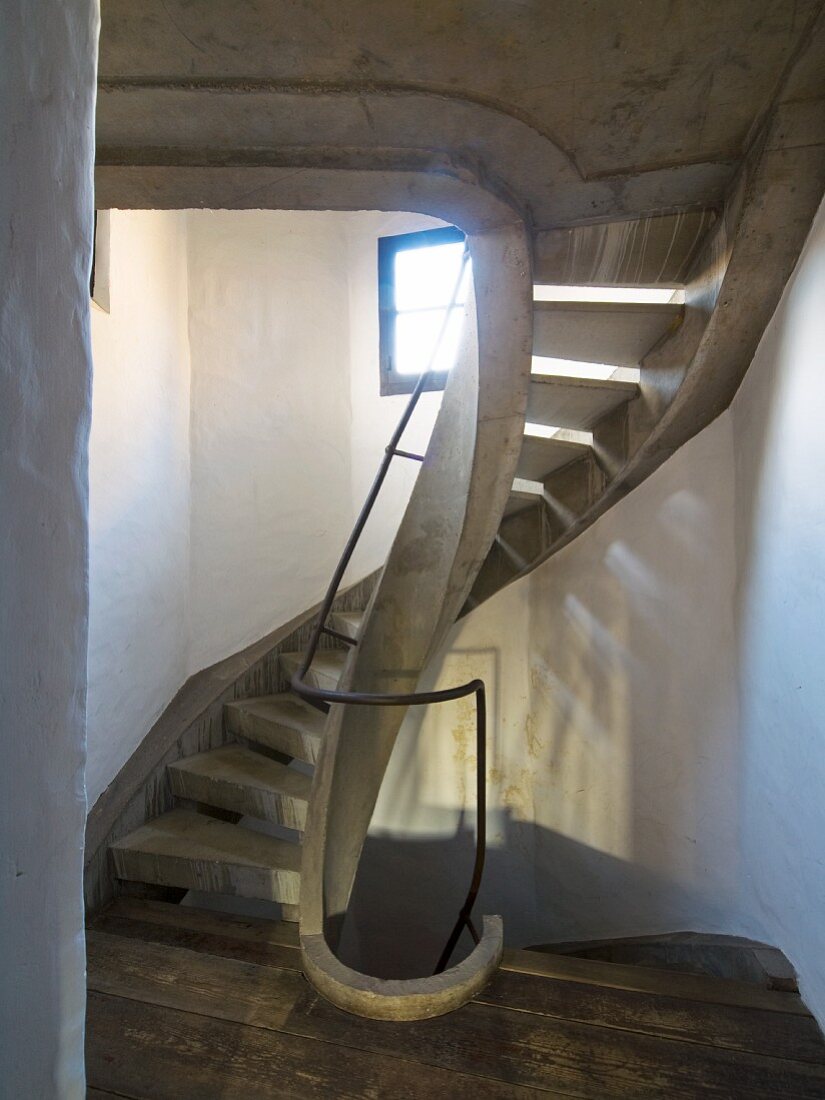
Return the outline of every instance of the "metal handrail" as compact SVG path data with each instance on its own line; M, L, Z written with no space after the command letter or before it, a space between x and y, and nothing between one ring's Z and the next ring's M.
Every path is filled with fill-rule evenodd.
M426 369L419 377L407 405L385 450L380 466L331 579L301 667L291 678L291 687L300 696L327 713L331 703L374 706L414 706L449 701L476 694L477 782L477 818L475 858L470 886L456 921L435 969L436 975L445 969L465 925L477 945L481 940L470 915L481 884L486 852L486 695L484 682L479 679L451 688L419 693L369 693L316 688L304 681L315 655L322 633L355 646L358 641L327 626L327 620L342 580L394 457L402 457L423 461L422 456L399 449L399 444L432 371L454 307L465 272L469 253L465 244L458 276Z

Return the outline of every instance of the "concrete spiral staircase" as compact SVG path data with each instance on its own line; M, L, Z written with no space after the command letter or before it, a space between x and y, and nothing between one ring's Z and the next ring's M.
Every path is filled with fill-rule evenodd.
M299 920L301 844L312 787L312 769L317 761L324 732L325 716L291 692L227 703L224 717L226 733L235 740L219 748L182 759L168 767L168 782L181 807L157 817L110 847L116 872L122 880L281 903L283 919ZM312 668L310 680L319 686L335 687L343 670L347 651L342 647L319 651ZM342 632L357 638L364 611L334 613L330 624ZM299 668L302 653L286 653L280 657L287 679ZM243 819L281 827L281 838L237 822Z
M653 286L623 291L624 300L615 300L610 288L588 288L590 300L564 300L569 287L537 287L546 296L534 303L533 348L534 368L531 374L524 439L511 495L494 542L468 600L469 610L552 552L562 541L574 522L597 504L613 472L627 460L630 405L642 402L640 365L651 350L662 345L681 326L685 312L680 293L674 290L670 300L643 301ZM669 295L669 288L662 288L661 299Z
M429 19L415 83L410 83L410 52L397 20L419 19L410 5L390 5L385 19L351 19L340 4L317 5L312 17L288 4L253 4L242 20L227 6L153 2L143 5L108 3L104 14L97 118L96 199L99 209L409 210L459 224L471 243L477 309L468 346L451 375L426 457L386 565L359 623L357 649L320 652L311 675L349 691L409 693L455 618L566 545L719 413L732 399L791 271L820 200L824 173L816 65L824 24L818 11L760 23L764 51L786 43L747 93L734 43L760 26L745 9L720 38L715 18L675 24L655 36L656 65L670 50L674 75L638 86L638 75L655 69L635 6L613 5L616 48L609 73L598 48L570 58L569 42L591 40L589 7L575 4L556 28L539 6L505 5L485 25L508 50L457 49L452 20ZM301 964L313 983L338 1005L366 1015L406 1018L444 1013L473 994L497 966L502 947L501 923L486 922L481 942L464 962L422 985L378 982L341 966L334 953L373 808L403 715L400 709L333 707L326 720L287 693L230 704L218 748L168 763L166 783L178 805L157 816L156 774L115 794L95 816L100 824L87 867L109 846L116 874L133 889L166 887L279 901L285 918L300 921ZM685 304L533 301L533 283L685 288ZM721 96L686 152L677 104L700 88L710 57L740 91L734 113ZM615 366L602 378L530 373L531 354ZM576 81L577 113L544 75L572 61L583 69ZM630 123L614 123L631 106Z
M382 578L367 609L333 613L329 626L360 643L355 652L343 646L319 650L306 679L315 686L331 689L357 680L360 690L412 690L426 659L462 606L477 602L526 568L552 544L551 492L560 477L585 479L592 490L606 479L593 444L592 429L639 399L638 366L645 354L680 326L684 307L674 303L598 302L536 301L532 304L532 351L539 368L545 355L572 361L568 374L526 373L523 350L514 372L507 354L499 358L501 391L508 389L509 417L492 453L484 437L486 491L478 493L478 436L470 432L463 452L448 445L458 407L464 407L483 366L471 339L452 383L411 503ZM485 937L471 957L446 974L417 983L379 982L344 968L334 956L335 924L340 925L386 762L404 713L376 708L334 708L329 719L290 691L227 703L224 713L226 745L170 763L166 776L177 806L115 841L110 848L116 876L132 884L279 902L282 920L301 921L307 971L333 1001L360 1014L403 1018L436 1015L464 1002L488 977L501 958L501 924L485 921ZM459 496L485 500L483 520L474 524L464 514L438 555L412 568L415 601L408 598L410 547L420 535L421 512L455 511L455 498L426 485L457 466L466 469L466 484L458 479ZM286 683L302 664L301 652L280 654L282 678ZM575 372L575 360L611 364L605 378ZM429 570L431 600L414 573ZM434 611L423 621L421 599ZM356 767L360 783L346 785Z

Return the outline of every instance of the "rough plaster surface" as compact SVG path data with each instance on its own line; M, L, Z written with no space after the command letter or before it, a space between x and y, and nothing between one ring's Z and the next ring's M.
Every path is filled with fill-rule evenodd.
M375 213L190 211L189 216L190 335L192 355L192 642L189 671L194 671L257 638L321 598L399 415L404 399L379 397L377 313L377 236L438 224L420 215ZM398 460L347 577L352 581L382 565L418 471ZM425 449L441 395L427 395L404 441L411 450Z
M736 601L741 719L737 782L739 790L742 888L747 892L754 933L782 948L801 973L803 995L821 1022L825 1022L825 682L823 678L825 598L825 505L821 476L825 460L821 413L825 403L825 328L822 306L825 295L825 207L821 207L798 265L731 409L737 482L735 519L738 575Z
M83 782L87 615L86 567L87 517L86 448L90 408L89 295L92 213L93 116L98 8L89 0L68 4L44 0L11 0L3 6L0 46L0 346L0 566L0 689L3 755L0 802L0 1092L7 1097L78 1099L85 1095L83 1065L84 973L82 862L85 803Z
M376 237L441 224L425 215L270 211L111 211L111 312L92 311L95 376L90 450L91 512L88 798L92 806L188 676L242 648L320 599L406 399L379 397ZM382 565L418 472L417 464L397 460L347 577L353 581ZM442 395L425 394L403 444L412 451L425 450Z
M348 292L343 227L335 214L191 212L189 216L190 333L192 353L192 672L255 639L318 600L331 573L351 513L349 475Z
M820 1020L825 1021L822 912L825 908L825 747L822 734L822 618L825 611L825 517L819 475L824 458L821 428L825 214L823 209L733 405L568 547L461 620L427 674L426 686L445 686L479 675L490 685L490 846L479 912L501 912L510 945L689 929L752 936L780 947L799 970L803 995ZM396 746L372 824L353 900L362 952L376 973L399 971L392 950L400 941L418 950L404 962L414 971L437 954L465 886L456 868L472 865L474 718L466 701L431 709L419 727L409 718Z
M188 675L189 626L190 398L185 212L110 212L110 313L92 309L92 342L94 365L92 425L89 449L90 491L90 601L86 787L90 807L129 756Z

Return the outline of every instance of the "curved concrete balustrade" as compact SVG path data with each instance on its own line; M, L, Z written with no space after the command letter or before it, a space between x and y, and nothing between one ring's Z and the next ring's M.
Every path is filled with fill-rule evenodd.
M405 169L378 171L307 167L249 166L206 166L195 164L182 167L158 157L145 164L96 166L96 200L99 209L189 209L377 210L423 213L459 225L465 232L474 233L522 222L518 211L505 196L496 195L470 172L430 157L427 169Z
M530 367L532 292L527 235L515 221L509 226L469 238L476 291L468 306L463 345L448 382L426 456L382 576L368 608L358 646L350 652L340 688L377 693L414 692L422 669L459 611L492 542L509 493L520 451ZM484 941L463 965L422 985L366 979L342 968L335 954L360 855L384 774L405 709L335 705L330 713L316 771L304 845L301 905L301 939L308 975L338 1005L368 1014L404 1002L404 1018L439 1014L465 1000L496 964L501 941L496 923L488 924Z
M413 980L377 979L356 971L340 962L331 951L322 935L302 936L302 955L306 974L315 986L329 1000L344 1010L369 1018L398 1021L426 1019L445 1014L470 1000L482 989L501 962L503 951L503 925L500 917L484 917L481 940L472 953L459 964L439 974Z

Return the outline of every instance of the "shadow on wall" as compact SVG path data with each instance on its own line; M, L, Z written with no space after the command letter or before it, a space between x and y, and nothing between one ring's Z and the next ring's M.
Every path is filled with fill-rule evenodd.
M604 928L604 915L615 909L617 895L632 895L632 903L644 916L644 931L670 931L673 909L688 912L701 906L704 900L692 897L683 885L645 867L606 854L541 827L517 821L508 813L498 825L505 844L488 850L485 883L474 911L479 924L483 914L502 914L507 947L523 947L546 939L550 928L553 940L565 940L584 931L584 938L596 938ZM449 839L401 839L369 836L346 923L340 954L345 963L370 974L387 978L413 978L432 973L466 894L474 856L474 828L463 819L458 833ZM458 963L474 946L466 930L451 962ZM574 908L586 917L573 925L563 917ZM534 878L534 890L525 893L524 877Z
M740 930L739 759L733 607L733 479L729 423L720 419L568 548L458 622L420 687L446 687L480 675L489 689L488 862L476 914L501 913L509 945L653 933L683 928L714 933ZM431 971L467 888L472 865L475 765L473 702L471 698L410 715L396 745L363 854L341 950L348 962L372 973L404 977Z

